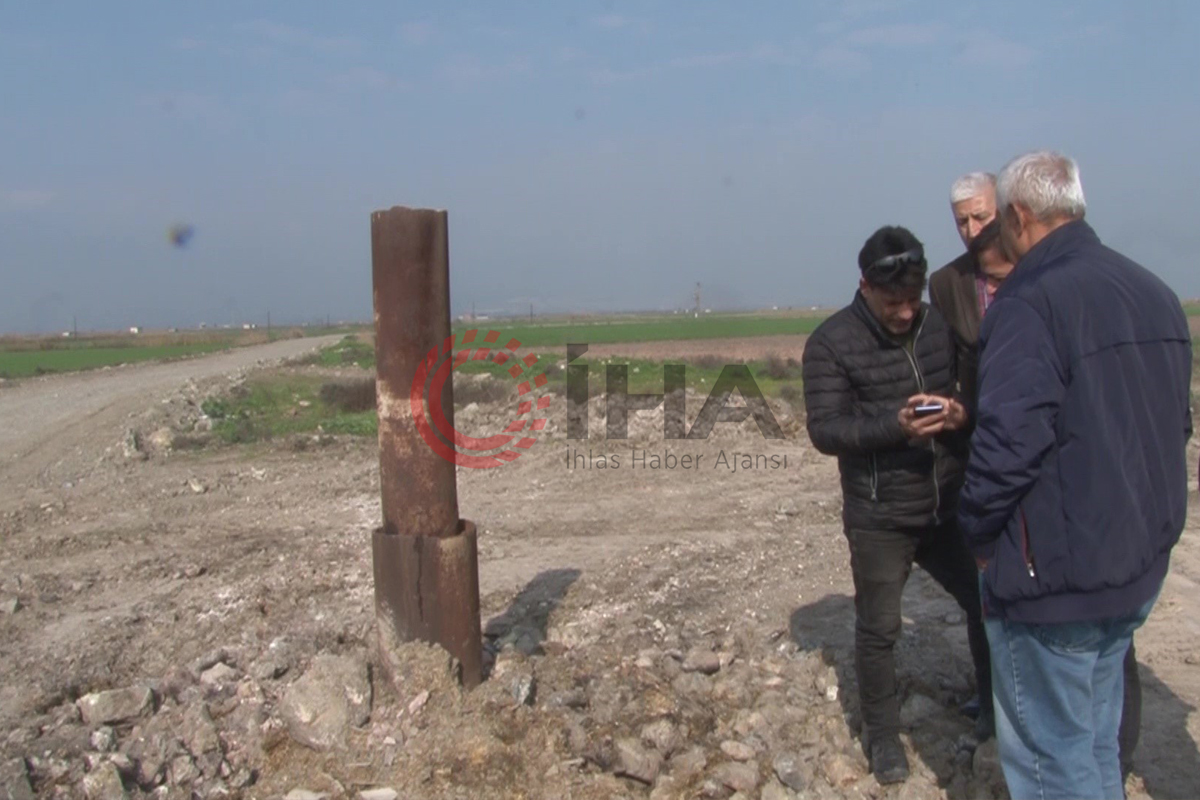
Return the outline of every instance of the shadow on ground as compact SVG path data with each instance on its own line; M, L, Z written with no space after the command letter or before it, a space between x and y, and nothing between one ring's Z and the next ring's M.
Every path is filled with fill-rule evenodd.
M549 617L565 596L569 588L581 575L581 571L573 568L564 568L544 571L535 576L515 598L505 612L487 621L484 628L485 670L489 670L495 654L510 645L525 655L541 654Z

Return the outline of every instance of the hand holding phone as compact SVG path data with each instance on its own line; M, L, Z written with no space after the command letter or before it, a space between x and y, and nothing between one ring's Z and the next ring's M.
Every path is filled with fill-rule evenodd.
M915 406L913 410L914 416L920 418L940 413L946 408L941 402L924 402Z

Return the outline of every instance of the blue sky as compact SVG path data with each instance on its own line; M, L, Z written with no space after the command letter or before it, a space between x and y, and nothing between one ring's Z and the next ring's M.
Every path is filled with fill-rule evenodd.
M843 304L854 292L857 248L880 224L905 224L923 240L936 267L961 251L946 201L949 184L962 171L996 168L1031 148L1058 148L1079 160L1091 220L1103 239L1159 274L1184 297L1200 296L1200 227L1194 222L1200 134L1200 7L1188 2L936 3L917 0L824 0L746 4L699 2L244 3L11 3L0 14L0 276L0 331L46 331L67 328L76 315L81 328L210 324L370 317L371 306L369 214L396 204L449 210L453 309L504 312L671 308L689 305L696 280L713 308ZM171 248L165 232L176 221L196 226L185 249Z

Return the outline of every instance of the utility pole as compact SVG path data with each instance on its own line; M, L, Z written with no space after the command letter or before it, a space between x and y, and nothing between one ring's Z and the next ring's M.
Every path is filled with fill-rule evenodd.
M695 307L694 315L697 319L700 313L701 299L701 283L697 281L694 295Z
M481 681L482 655L476 529L472 522L458 518L456 463L437 453L422 439L416 420L440 414L453 429L452 380L435 396L420 383L421 369L428 369L427 355L438 352L451 337L447 221L446 211L396 207L371 214L372 268L375 319L380 473L383 524L372 535L377 640L383 668L395 682L398 668L395 658L399 643L417 639L439 644L460 662L462 684L470 689Z
M533 309L533 304L531 301L530 306L529 315L530 323L534 322L533 321L534 314Z

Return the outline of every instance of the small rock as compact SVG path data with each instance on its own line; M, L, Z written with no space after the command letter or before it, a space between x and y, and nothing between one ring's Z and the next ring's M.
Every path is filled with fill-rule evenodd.
M921 772L914 772L905 782L895 800L924 800L939 796L939 791L937 785Z
M287 689L280 707L280 715L287 727L289 735L299 743L316 750L326 750L344 745L351 726L358 727L366 723L370 715L372 692L366 664L362 657L322 655L315 656L307 672Z
M941 712L942 708L936 701L926 695L917 693L910 696L904 703L900 711L900 721L902 725L910 728L925 719Z
M407 708L409 715L414 715L420 711L428 702L431 695L428 690L424 690L414 697L408 704Z
M30 784L28 773L24 759L16 758L0 763L0 793L0 797L4 800L35 800L35 795Z
M671 683L677 693L685 695L706 695L712 692L712 685L711 680L704 675L699 673L683 673Z
M775 513L786 516L797 516L800 512L799 504L794 499L786 498L780 502Z
M681 743L681 737L678 729L669 719L659 719L644 726L641 732L641 742L647 746L652 747L665 758L669 758Z
M857 764L845 754L839 753L834 753L825 757L822 761L822 769L827 781L835 788L841 788L856 782L863 776Z
M965 623L965 614L960 611L953 611L944 615L943 620L947 625L959 625Z
M736 761L743 762L749 761L754 758L756 753L754 748L744 743L732 740L726 740L721 743L720 748L723 753Z
M577 689L565 690L567 691L558 692L553 695L546 701L546 705L550 707L575 709L576 710L585 709L588 705L588 698L584 691Z
M972 761L972 772L977 782L991 788L994 794L1001 787L1006 786L1003 775L998 749L998 742L994 737L976 747Z
M511 690L514 699L517 705L533 705L536 694L536 677L532 674L524 674L516 677L513 681Z
M195 703L185 711L180 729L180 737L204 774L209 777L214 777L223 760L223 755L219 735L207 708L203 703Z
M197 767L190 755L178 755L171 762L169 768L169 781L176 786L189 785L202 777L201 771Z
M619 777L627 777L652 786L661 768L662 760L658 753L644 749L637 743L628 739L616 742L616 759L613 772Z
M148 687L131 687L123 689L104 691L86 695L76 701L84 722L89 725L100 725L126 721L139 716L153 707L153 694Z
M389 788L375 788L377 789L363 790L359 792L359 796L360 800L397 800L398 794L396 790Z
M200 675L200 683L207 686L219 686L238 681L239 676L239 672L235 669L222 662L219 662L214 665L204 670Z
M191 579L204 575L207 571L205 566L194 564L190 564L184 567L183 572L184 577Z
M171 450L175 441L175 437L173 431L167 427L163 427L154 431L148 438L148 442L151 447L157 450L165 452Z
M687 751L676 755L670 762L670 767L673 775L682 783L686 783L703 772L707 765L707 757L703 748L697 746L691 748Z
M11 597L0 600L0 614L6 614L11 615L17 613L21 608L21 604L19 598L15 597Z
M690 652L683 662L682 668L685 673L693 673L697 672L707 675L713 675L721 669L720 656L713 651L697 649Z
M806 784L805 776L800 766L800 760L796 755L789 753L778 754L773 760L772 768L781 783L788 788L797 793L804 791Z
M258 662L254 667L252 673L253 677L260 682L277 679L283 676L288 670L288 665L280 660L270 658L266 658Z
M128 797L117 768L113 764L105 762L84 778L82 786L85 797L89 800L123 800Z
M89 738L90 745L97 751L106 753L115 749L116 743L116 736L114 731L111 727L105 726L101 726L92 732Z
M832 702L837 701L839 693L839 686L835 685L828 685L825 690L825 697L827 701Z
M129 429L121 443L121 449L123 457L128 460L144 460L148 458L148 454L144 452L140 434L135 430Z
M124 779L132 779L135 775L136 766L129 756L124 753L111 753L109 757L111 763L116 767L118 771Z
M293 789L285 796L285 800L328 800L329 793L321 793L315 792L305 789Z
M771 780L762 790L759 800L793 800L797 795L776 780Z
M198 494L202 494L207 492L208 488L206 484L199 480L191 477L186 483L193 493Z
M720 765L713 770L711 774L713 779L732 790L744 792L752 792L758 785L758 769L751 764L726 762Z

